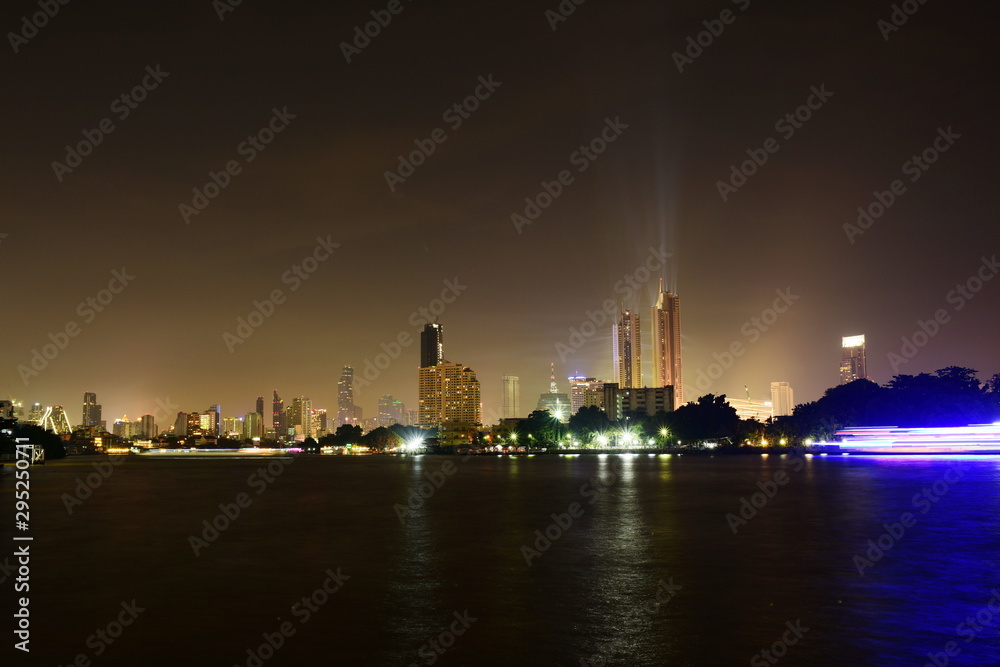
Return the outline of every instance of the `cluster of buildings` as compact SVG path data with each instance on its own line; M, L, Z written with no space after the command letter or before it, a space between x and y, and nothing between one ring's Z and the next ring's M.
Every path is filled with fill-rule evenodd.
M443 325L437 322L426 324L420 336L420 363L418 371L418 409L409 410L391 395L380 396L377 417L364 419L362 408L355 403L353 367L344 365L338 384L336 417L314 407L311 398L300 395L287 404L274 389L269 409L263 396L257 396L255 409L241 417L224 417L218 403L201 412L178 412L171 425L159 429L154 415L146 414L133 421L126 416L113 422L110 434L95 392L84 392L81 423L74 429L63 406L44 407L35 402L25 416L23 404L15 400L0 400L0 417L34 423L65 437L78 431L97 442L111 435L132 441L146 441L166 435L179 438L302 441L308 438L319 439L344 424L359 426L364 430L397 424L437 429L442 445L460 445L470 442L484 422L479 379L470 367L444 359ZM664 291L662 279L655 305L651 306L652 385L643 385L640 313L623 307L613 323L611 353L614 381L581 376L568 377L569 391L560 393L552 365L549 391L539 396L535 409L546 410L563 422L584 407L597 407L615 421L630 413L652 415L677 409L684 404L681 344L680 297L671 291ZM736 398L727 399L741 418L762 420L792 414L794 403L793 391L788 382L772 382L770 399ZM867 377L865 335L843 337L840 371L840 384ZM502 408L488 420L511 426L527 415L522 409L518 376L503 375Z

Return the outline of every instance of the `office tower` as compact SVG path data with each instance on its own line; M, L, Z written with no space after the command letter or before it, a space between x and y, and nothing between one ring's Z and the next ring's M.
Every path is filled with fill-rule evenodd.
M661 277L657 303L651 310L653 373L653 387L674 386L675 409L684 404L682 380L680 300L674 293L664 291Z
M793 391L788 382L771 382L771 401L773 408L773 414L775 417L792 415L794 407Z
M865 335L860 335L842 337L842 357L840 367L840 385L846 384L855 380L867 378L866 365L866 350Z
M265 415L264 408L264 396L258 396L256 400L256 411L263 419L264 413Z
M329 424L327 410L325 409L316 409L317 421L317 437L321 437L329 432Z
M29 412L27 421L32 424L41 426L45 414L45 410L41 404L36 402L32 406Z
M157 432L154 415L146 414L140 418L139 422L140 426L139 430L142 437L147 438L154 438L157 434Z
M282 437L287 434L286 423L286 418L283 400L279 396L278 391L274 389L272 403L272 426L275 433L275 437Z
M188 421L189 417L188 413L182 412L178 412L175 421L173 431L173 435L177 437L187 437L188 433Z
M509 419L520 417L519 376L504 375L503 378L503 398L501 419Z
M295 436L312 437L315 435L314 423L314 416L311 399L303 396L294 398L291 406L288 412L288 421L287 426L290 433L294 429Z
M220 435L226 437L230 437L234 435L238 437L242 434L242 421L240 418L232 417L225 417L223 420L222 429Z
M621 387L616 383L604 383L603 388L605 411L610 420L619 420L629 413L642 413L648 416L654 416L660 412L671 412L674 404L673 386L631 388Z
M380 397L378 405L378 413L377 422L379 426L387 427L397 423L399 421L395 413L394 404L395 402L393 396L387 394Z
M354 370L349 364L342 368L342 373L338 382L338 424L356 424L362 420L362 412L359 407L355 404L353 388Z
M572 414L576 414L581 408L588 405L587 398L587 392L591 392L603 396L603 388L604 382L593 378L587 378L580 376L573 376L568 378L570 386L570 394L571 410ZM590 405L603 405L603 400L595 401L592 399Z
M638 313L630 310L622 309L620 319L613 326L612 336L615 382L622 388L640 387L642 383L641 359L640 323Z
M481 405L480 386L475 372L461 364L445 362L438 365L419 369L419 414L418 419L420 427L437 427L446 422L456 422L473 425L481 424Z
M258 440L263 437L263 421L260 412L251 412L246 415L243 421L243 439Z
M443 360L443 330L442 325L435 323L427 323L421 333L421 351L420 366L421 368L434 366L440 364Z
M95 392L84 392L82 423L81 424L84 429L95 428L100 428L102 419L101 413L102 409L100 404L97 404L97 397Z
M211 406L208 411L212 416L211 430L210 435L215 436L221 435L222 425L222 416L221 405L217 404Z

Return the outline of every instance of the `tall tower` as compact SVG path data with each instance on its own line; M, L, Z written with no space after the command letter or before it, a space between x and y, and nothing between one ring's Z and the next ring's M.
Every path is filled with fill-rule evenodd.
M682 378L680 300L675 293L664 291L661 277L657 303L651 308L652 329L653 387L674 386L674 410L684 404Z
M284 404L276 389L273 391L272 408L272 424L276 439L286 435Z
M788 416L793 414L794 404L793 391L788 382L771 382L771 397L773 416Z
M421 349L420 368L431 367L440 364L443 360L443 326L435 322L426 324L421 334Z
M264 413L264 396L258 396L256 400L256 413L263 417Z
M356 424L361 418L360 409L355 405L354 400L353 386L354 372L353 367L347 365L343 367L341 376L338 382L338 424Z
M97 397L95 392L85 392L83 403L82 425L85 429L94 427L97 428L101 426L102 417L101 416L101 405L97 404Z
M503 378L503 399L502 418L507 419L520 417L519 376L504 375Z
M640 324L638 313L622 308L620 320L613 325L612 337L614 374L615 382L622 388L636 388L642 386Z
M867 379L866 364L866 348L865 335L861 335L842 337L842 357L840 367L840 385L846 384L858 379Z
M481 423L480 387L475 371L461 364L444 362L435 366L419 368L419 425L427 427L437 427L444 423L453 422L476 425Z

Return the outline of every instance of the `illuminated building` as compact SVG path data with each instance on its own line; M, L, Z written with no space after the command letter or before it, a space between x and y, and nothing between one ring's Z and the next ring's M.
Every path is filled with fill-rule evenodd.
M572 413L571 408L571 402L568 395L564 393L559 393L555 379L554 370L554 364L551 364L550 377L550 388L549 392L540 395L537 405L537 410L548 410L552 416L564 423L568 422L568 420Z
M0 418L8 420L14 419L14 409L13 402L9 400L0 400Z
M727 397L726 400L737 412L737 416L741 419L755 419L762 422L774 417L773 404L771 400L758 400L747 398L733 398Z
M418 420L420 426L429 428L437 427L446 422L456 422L477 425L481 423L481 406L480 385L474 371L465 365L445 361L435 366L419 368L418 393L419 397Z
M673 412L674 400L674 390L673 386L661 387L621 387L616 383L605 383L603 387L604 401L604 410L612 421L621 419L628 413L639 413L649 416L654 416L660 412Z
M789 416L793 414L794 406L793 391L788 382L771 382L771 400L774 417L785 416Z
M42 419L42 425L46 430L50 430L57 435L64 435L72 433L72 429L63 406L58 405L52 408L47 408Z
M140 424L137 422L133 422L128 419L127 414L123 418L116 420L113 424L112 433L116 436L127 439L131 439L138 436Z
M583 407L588 406L587 397L587 393L592 392L591 402L599 407L603 407L603 390L604 382L593 378L585 378L581 376L568 377L570 388L571 414L576 414ZM599 393L600 399L594 402Z
M256 411L263 419L264 413L265 415L264 408L264 396L258 396L256 400Z
M272 403L272 427L277 438L287 434L286 423L286 418L283 400L279 397L278 391L274 389Z
M519 376L503 375L503 381L502 418L515 418L520 416L520 401Z
M305 437L315 437L314 416L311 399L305 396L294 398L291 406L288 412L288 427L290 434L294 428L294 435Z
M41 404L36 402L32 406L29 412L27 421L32 424L42 426L45 410Z
M348 365L343 367L341 376L338 382L338 424L356 424L362 420L362 411L360 407L355 404L354 399L353 387L354 371L352 367Z
M842 337L842 357L840 367L840 385L846 384L855 380L867 378L866 365L866 350L865 335L860 335Z
M175 421L173 429L173 435L179 437L186 437L188 434L188 429L189 417L188 413L182 412L178 412Z
M140 426L139 430L141 437L150 438L157 436L156 430L157 432L154 415L146 414L140 418L139 422Z
M661 278L659 293L656 305L651 308L652 324L653 387L674 386L675 409L684 403L682 380L680 298L673 293L663 291L663 281Z
M260 412L251 412L246 415L243 421L243 432L242 434L245 439L261 439L263 436L263 421Z
M83 402L82 420L81 424L84 429L98 428L102 427L102 410L101 405L97 403L97 397L95 392L85 392Z
M613 326L612 336L614 377L616 384L623 388L639 387L642 383L641 360L640 324L638 312L622 309L620 318Z
M421 333L420 364L421 368L434 366L443 362L443 329L441 324L435 323L426 323Z

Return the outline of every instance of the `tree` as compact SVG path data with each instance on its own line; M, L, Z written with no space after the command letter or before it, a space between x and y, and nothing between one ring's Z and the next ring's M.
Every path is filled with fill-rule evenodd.
M611 423L606 413L596 406L585 406L580 408L576 414L572 415L569 419L568 430L581 440L589 440L596 434L603 433L610 429Z
M712 394L699 397L696 401L682 406L671 413L670 428L674 438L687 442L694 441L713 440L736 435L740 420L735 410L726 400L726 395L716 396Z
M536 410L530 413L526 419L522 421L519 427L519 444L530 446L543 446L550 447L555 445L563 435L563 425L547 410Z
M390 429L385 427L378 427L361 437L360 442L363 445L374 451L383 451L397 448L403 444L402 438Z
M327 445L335 447L343 447L349 444L359 443L362 436L362 430L360 426L345 424L341 424L333 434L329 434L320 439L320 444L325 446Z

